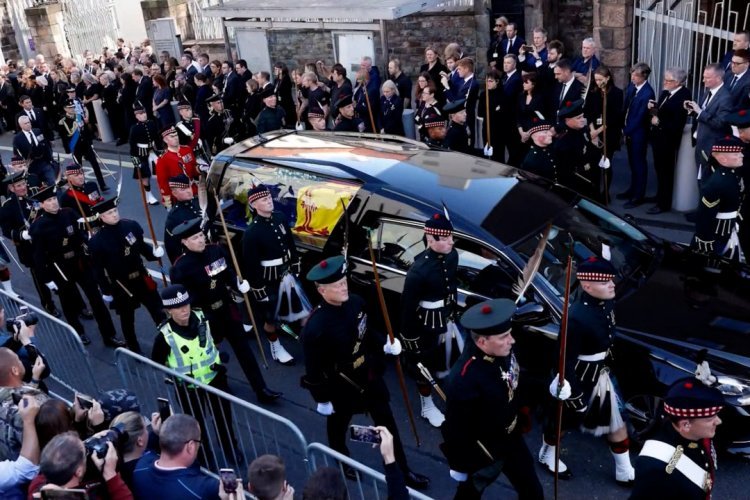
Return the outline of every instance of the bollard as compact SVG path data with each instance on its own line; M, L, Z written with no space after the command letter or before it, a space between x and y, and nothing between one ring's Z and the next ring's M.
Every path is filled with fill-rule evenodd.
M108 114L106 112L103 108L101 99L97 99L92 101L94 112L97 122L97 127L99 132L99 136L102 142L111 142L115 140L110 123Z
M699 194L697 176L697 167L695 161L694 147L692 146L691 127L689 123L684 129L675 169L673 198L672 205L673 210L681 212L688 212L696 209L699 198Z
M414 121L414 110L410 109L404 109L402 116L402 122L404 130L404 136L408 138L413 138L418 140L418 138Z

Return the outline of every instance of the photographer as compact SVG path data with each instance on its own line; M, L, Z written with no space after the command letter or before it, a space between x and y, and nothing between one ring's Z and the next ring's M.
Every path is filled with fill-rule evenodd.
M88 493L88 498L96 500L133 500L132 494L116 470L118 460L118 456L114 446L110 440L106 444L107 450L104 457L100 457L98 451L89 451L75 432L68 432L57 436L51 440L41 453L40 472L32 481L29 490L29 496L35 498L41 490L50 489L85 489ZM100 472L101 480L90 482L83 482L87 471L87 456L88 452L91 463ZM102 435L109 431L103 431Z
M47 392L46 386L41 382L48 377L51 372L46 359L33 343L36 325L38 320L34 313L26 312L14 318L10 318L6 321L4 306L0 303L0 325L5 324L7 329L5 332L0 332L0 345L9 349L17 354L25 368L24 383L30 383L38 386L42 391ZM34 374L33 366L40 357L44 366L41 372Z
M162 421L158 413L152 413L151 418L151 430L149 430L147 421L139 412L130 411L118 415L112 422L110 427L121 426L128 436L127 440L122 446L120 450L122 458L119 470L124 482L133 490L133 473L139 459L147 452L159 453L158 436Z
M25 395L19 405L18 413L23 423L22 445L19 456L15 461L7 460L0 462L0 498L7 500L25 499L23 486L34 478L38 471L39 453L39 444L35 424L35 418L39 410L39 405L35 399Z

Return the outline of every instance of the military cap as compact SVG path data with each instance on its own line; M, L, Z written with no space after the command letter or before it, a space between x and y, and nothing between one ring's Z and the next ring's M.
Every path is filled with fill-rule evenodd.
M84 174L84 171L82 167L78 164L74 162L70 162L65 166L65 170L66 176L81 174Z
M202 220L199 216L195 218L184 221L176 226L172 231L172 234L176 237L180 239L185 239L190 237L201 232L202 228L201 229Z
M26 160L19 156L12 156L10 166L15 169L24 169L28 165L27 164Z
M274 89L271 85L267 85L260 91L259 96L262 99L264 99L272 96L276 94L275 93Z
M221 93L217 93L212 95L205 100L206 103L210 103L218 101L222 101L222 95Z
M733 136L724 136L726 137L717 140L713 145L711 151L713 153L738 153L744 151L744 143L737 138Z
M75 86L71 84L66 88L66 92L71 93L69 92L74 92L76 91L76 87Z
M337 282L346 276L347 266L345 257L340 255L325 259L311 269L305 277L310 281L322 284L327 284Z
M161 133L162 137L166 138L166 137L170 135L177 134L177 131L175 127L171 125L169 125L162 129Z
M485 336L492 336L505 333L512 327L512 318L516 308L514 302L508 299L493 299L475 305L464 312L460 319L460 325L478 335Z
M750 109L741 109L728 115L726 119L728 124L736 126L740 129L749 128L750 126Z
M136 101L133 105L133 109L134 113L146 112L146 110L142 103L140 101Z
M541 120L537 118L533 118L531 126L528 131L529 134L533 136L533 134L538 132L551 130L552 126L552 123L546 120Z
M52 185L44 188L38 191L32 198L35 202L36 201L40 203L55 196L56 196L56 186Z
M460 100L453 101L445 105L443 109L446 113L456 113L460 111L465 109L466 99L458 99Z
M577 265L576 276L579 281L607 282L614 279L616 275L616 270L610 262L604 259L593 256Z
M669 388L664 401L664 410L666 414L676 417L685 418L700 418L711 417L719 413L725 403L722 394L718 389L707 386L695 377L689 377L677 381Z
M453 231L453 226L449 219L444 214L436 213L424 223L424 232L433 236L442 236L446 237L451 235Z
M256 201L266 196L270 196L271 193L267 186L263 184L259 184L248 191L248 204L251 204Z
M192 111L192 106L190 102L183 98L179 102L177 106L177 110L184 109L191 109Z
M339 109L347 106L353 104L353 100L351 95L344 95L339 98L335 104L336 109Z
M584 99L579 99L574 101L567 100L560 108L558 114L559 118L563 119L570 118L578 116L583 113Z
M185 189L191 187L191 182L189 178L183 173L178 174L178 175L170 177L168 181L169 187L175 189L175 188L180 189L180 188Z
M14 172L10 173L3 178L2 182L6 185L11 185L21 181L26 180L27 173L24 171Z
M106 198L91 207L92 212L96 214L102 214L108 211L117 207L119 203L119 197L113 196L114 197Z
M75 104L74 100L70 99L67 99L64 104L64 108L74 107L75 105Z
M440 127L444 127L448 125L444 117L440 115L429 115L424 121L423 126L427 128Z
M100 400L101 407L105 417L105 421L110 422L120 414L131 411L140 413L140 405L136 395L132 391L125 389L113 389L115 390L104 391Z
M173 308L177 308L189 303L190 303L190 297L187 290L183 285L175 284L162 289L160 295L163 307L168 309Z

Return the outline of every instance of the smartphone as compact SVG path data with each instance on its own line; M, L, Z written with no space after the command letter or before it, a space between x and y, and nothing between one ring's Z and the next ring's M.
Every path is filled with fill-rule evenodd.
M158 410L162 423L172 414L170 405L168 400L164 398L157 398Z
M228 494L236 492L237 488L237 477L235 472L233 469L223 468L220 471L220 479L223 486L224 492Z
M692 109L691 104L690 106L691 101L684 101L683 104L684 109L689 110L687 111L692 111Z
M22 400L23 396L21 393L14 391L11 393L13 404L17 406L18 406Z
M532 52L534 51L534 47L533 46L525 45L521 47L526 51Z
M649 100L649 103L653 105L654 106L655 106L659 103L657 101L652 99L653 100Z
M89 409L93 408L93 404L94 402L93 398L90 397L86 395L78 393L76 396L77 400L78 398L79 406L83 409Z
M41 490L41 498L44 500L87 500L88 498L86 489L48 489L46 490Z
M353 441L368 443L379 444L381 443L381 438L377 430L371 427L366 426L354 425L350 425L350 439Z

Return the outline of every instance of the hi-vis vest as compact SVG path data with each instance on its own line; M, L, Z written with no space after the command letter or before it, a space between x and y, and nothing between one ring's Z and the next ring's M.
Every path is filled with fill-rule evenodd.
M186 339L173 331L168 321L160 328L160 332L169 346L171 351L167 359L167 366L181 374L191 377L204 384L208 384L213 380L217 373L212 367L220 364L219 354L214 344L207 323L206 327L206 344L204 348L200 347L198 336L190 340ZM201 323L205 322L203 313L194 309L192 313L196 315Z

